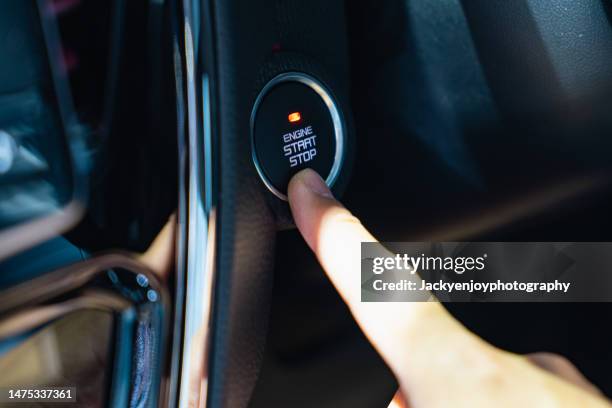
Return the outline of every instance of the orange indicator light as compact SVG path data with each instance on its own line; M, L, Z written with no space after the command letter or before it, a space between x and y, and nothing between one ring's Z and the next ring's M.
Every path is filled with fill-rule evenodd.
M289 122L293 123L297 122L301 120L301 116L300 112L295 112L290 114L289 113L288 118Z

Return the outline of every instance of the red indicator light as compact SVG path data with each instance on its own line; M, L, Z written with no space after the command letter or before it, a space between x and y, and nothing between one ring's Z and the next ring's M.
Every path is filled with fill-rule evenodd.
M295 112L290 114L289 113L288 118L289 122L293 123L298 122L301 120L301 116L300 112Z

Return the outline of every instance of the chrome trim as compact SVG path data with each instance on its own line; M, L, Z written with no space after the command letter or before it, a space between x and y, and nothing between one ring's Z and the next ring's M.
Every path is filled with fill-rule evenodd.
M317 93L328 107L334 127L336 146L333 165L325 180L326 183L331 189L336 181L339 175L344 157L344 148L346 133L346 128L336 101L331 92L322 82L307 74L299 72L286 72L275 77L266 84L257 97L251 113L250 124L251 153L254 164L259 175L266 187L276 196L282 200L287 201L287 196L274 187L263 170L259 162L255 149L254 131L255 123L255 118L260 105L263 99L272 88L281 83L288 82L296 82L301 83L309 87Z
M157 406L160 399L159 387L162 369L165 365L165 341L168 324L168 292L153 272L129 255L120 253L112 253L89 259L8 288L0 293L0 339L8 338L20 331L24 332L35 326L42 326L76 311L86 309L105 310L116 314L116 331L109 399L109 406L135 406L150 407ZM134 370L139 360L147 367L144 371L146 375L135 381ZM148 346L144 351L137 349L134 338L145 339ZM152 291L157 295L152 299L146 295ZM141 325L150 329L141 331ZM160 356L154 360L151 355Z
M130 306L128 301L114 294L110 294L104 291L99 291L93 290L79 297L58 302L49 305L45 304L35 307L26 307L24 310L13 313L4 318L0 319L0 339L13 337L31 331L48 323L66 316L74 312L85 309L103 310L114 311L126 309Z
M183 78L176 78L186 99L184 109L187 134L178 154L185 159L185 171L181 173L181 199L185 207L179 214L179 222L186 226L186 235L178 245L185 252L177 254L183 263L177 270L184 271L184 322L181 356L181 368L179 384L178 406L182 408L193 407L205 407L207 399L208 371L211 313L215 272L216 208L216 197L214 189L214 166L210 80L207 74L198 70L200 26L199 20L200 4L191 0L183 0L182 31L185 48L178 51L183 57L184 67L178 65L175 69Z
M170 377L168 381L168 408L173 408L177 406L180 381L180 375L182 355L184 306L185 290L185 268L187 232L187 202L188 196L187 192L188 186L183 182L186 178L188 159L186 152L186 147L184 123L186 114L184 100L182 92L184 88L182 55L180 50L176 18L173 19L175 30L173 34L173 61L176 92L178 164L178 174L179 178L178 189L177 224L175 248L175 260L176 264L175 275L174 324L172 330L172 341L170 361Z
M158 291L165 291L159 281L156 275L129 254L117 252L97 256L61 269L54 272L47 273L28 281L10 287L0 292L0 316L10 313L26 304L37 304L45 302L54 297L82 287L92 280L99 274L113 268L119 268L144 274L147 278L147 284ZM162 300L167 301L165 293Z

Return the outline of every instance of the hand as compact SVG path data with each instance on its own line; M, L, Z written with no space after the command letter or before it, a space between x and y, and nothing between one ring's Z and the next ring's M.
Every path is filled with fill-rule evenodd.
M144 253L136 254L136 258L148 267L163 282L167 282L174 266L175 256L176 222L176 214L173 213L169 218L164 226Z
M501 350L487 343L469 331L450 315L439 302L361 303L360 254L360 243L377 241L349 211L336 201L323 181L314 171L307 169L297 174L290 182L288 194L290 206L297 226L351 312L363 332L396 376L400 391L392 403L397 407L471 407L611 407L609 403L596 388L585 379L571 363L559 356L544 354L521 356Z

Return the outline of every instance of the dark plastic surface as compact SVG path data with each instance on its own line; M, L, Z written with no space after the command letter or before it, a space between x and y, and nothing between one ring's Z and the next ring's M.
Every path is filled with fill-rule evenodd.
M251 159L249 118L253 103L252 94L259 67L269 49L273 28L263 23L271 12L269 4L219 0L202 3L203 30L211 30L201 44L200 54L206 64L211 64L211 74L214 136L218 146L218 164L215 168L219 194L218 200L216 250L216 276L213 311L213 329L209 367L208 408L238 408L247 406L258 376L264 348L272 285L272 268L276 227L273 214L266 202L266 191L262 186Z

